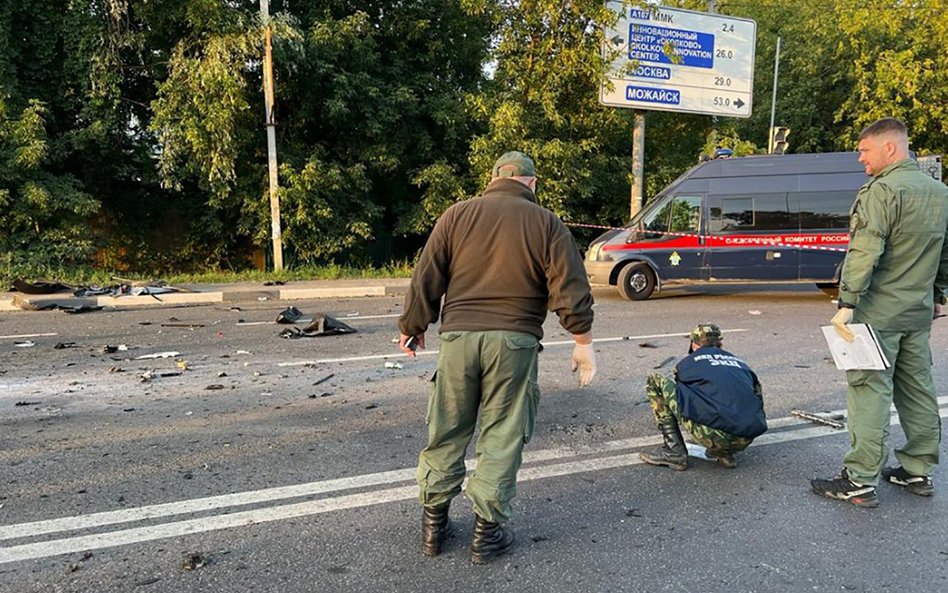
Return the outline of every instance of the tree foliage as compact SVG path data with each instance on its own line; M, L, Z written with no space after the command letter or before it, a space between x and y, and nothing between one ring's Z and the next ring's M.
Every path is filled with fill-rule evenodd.
M602 224L623 223L629 210L632 112L599 105L598 93L608 59L602 54L603 28L616 17L598 0L275 0L271 4L280 190L284 241L288 263L366 262L411 256L442 211L453 203L476 195L486 184L494 158L510 149L524 150L538 162L541 202L569 221ZM0 232L7 272L86 262L149 273L180 269L246 266L248 252L269 246L270 222L262 81L263 29L258 0L35 0L0 3ZM760 151L767 143L776 40L783 40L775 124L790 127L791 153L853 149L858 130L879 117L894 115L907 121L916 151L948 154L948 0L880 1L718 0L719 12L757 21L754 111L748 120L659 112L647 113L645 195L651 196L720 144L742 155ZM703 0L671 0L665 3L697 11L707 8Z

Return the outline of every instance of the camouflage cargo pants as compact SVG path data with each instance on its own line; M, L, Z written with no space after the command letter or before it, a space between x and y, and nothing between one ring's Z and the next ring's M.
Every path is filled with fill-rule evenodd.
M649 403L658 424L673 418L679 421L693 437L695 441L713 453L718 452L726 454L732 454L746 449L751 443L752 439L735 435L697 423L685 418L680 417L675 391L675 382L662 375L656 373L648 376L646 390Z

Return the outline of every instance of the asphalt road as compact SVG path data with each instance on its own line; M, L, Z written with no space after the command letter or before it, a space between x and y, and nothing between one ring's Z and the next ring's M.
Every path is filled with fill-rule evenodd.
M458 497L450 514L457 527L445 554L433 559L421 557L413 466L424 442L427 381L435 366L436 332L429 332L429 351L412 361L400 355L393 341L400 297L293 302L306 314L329 313L359 329L355 335L295 340L281 339L274 318L287 303L261 302L107 312L72 315L58 312L0 313L0 592L251 592L437 591L648 592L948 591L948 478L942 468L935 475L936 496L926 500L881 484L879 509L860 509L810 494L808 479L835 473L848 443L844 432L789 417L790 410L841 411L845 408L845 376L833 366L819 329L835 312L827 296L809 287L679 289L642 303L624 302L612 290L597 290L596 348L600 369L593 386L580 391L569 371L569 336L549 318L539 367L543 398L535 437L527 449L512 526L519 540L511 554L486 567L470 565L471 505ZM659 442L644 396L646 373L669 370L688 349L684 334L699 321L712 321L725 328L725 347L748 361L762 379L771 431L738 457L739 467L730 471L694 458L687 473L641 465L637 452ZM948 395L948 321L936 321L932 345L939 396ZM169 358L138 359L162 352L178 352Z

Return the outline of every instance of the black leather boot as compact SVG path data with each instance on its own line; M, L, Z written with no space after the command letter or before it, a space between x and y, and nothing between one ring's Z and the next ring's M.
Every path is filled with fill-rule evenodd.
M439 507L431 507L423 506L422 531L422 551L425 556L436 556L440 554L444 543L449 533L451 528L449 520L449 506Z
M475 523L471 548L473 564L485 564L494 558L503 554L511 548L514 540L513 531L504 528L501 524L489 522L479 516L475 515Z
M659 424L663 436L664 442L662 447L651 452L640 452L640 458L645 462L652 465L669 467L676 470L682 471L687 469L688 453L676 419L672 418Z

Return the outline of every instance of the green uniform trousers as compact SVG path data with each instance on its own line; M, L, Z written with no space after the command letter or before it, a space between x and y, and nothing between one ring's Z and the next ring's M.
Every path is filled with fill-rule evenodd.
M746 449L751 443L752 439L731 434L721 430L697 423L689 419L680 417L674 381L658 373L648 375L646 389L647 397L657 423L661 426L664 422L674 419L682 424L697 442L711 452L718 452L726 454L732 454Z
M444 506L459 493L466 471L464 459L480 410L480 432L476 445L476 465L465 489L477 515L490 522L503 523L511 516L511 501L516 494L516 476L522 462L522 448L532 437L540 395L537 380L538 339L530 334L512 331L454 331L441 333L438 365L429 399L426 421L429 431L428 445L420 454L417 475L420 500L424 506Z
M894 403L906 440L905 447L895 450L896 456L904 469L911 474L929 476L938 462L941 433L941 420L931 373L932 362L929 344L930 329L910 332L875 331L881 348L891 365L888 370L847 370L848 394L848 426L851 447L843 461L850 478L859 483L876 485L888 454L887 444L890 422L890 406Z

